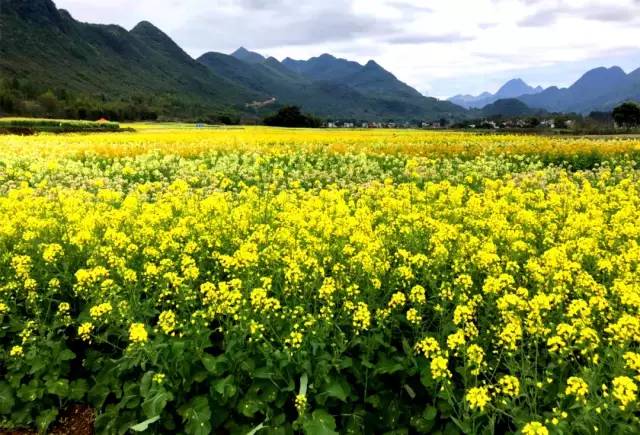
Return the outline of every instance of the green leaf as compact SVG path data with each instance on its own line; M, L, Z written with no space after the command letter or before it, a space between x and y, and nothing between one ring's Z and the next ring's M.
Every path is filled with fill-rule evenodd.
M321 396L337 398L339 400L346 402L351 390L349 385L344 379L340 378L338 379L331 379L324 385L322 390L320 394Z
M28 384L22 385L18 391L17 396L24 401L31 402L42 397L43 390L39 387L37 381L33 380Z
M387 359L379 362L376 366L374 373L377 374L392 374L404 370L403 365L399 362L391 359Z
M305 435L336 435L339 434L335 431L336 425L334 417L324 410L320 409L314 411L309 419L304 422L303 427Z
M237 389L234 383L234 378L231 374L225 378L215 381L212 385L214 390L224 398L227 399L232 398L236 393Z
M180 408L179 413L182 417L185 424L186 433L193 435L207 435L211 433L211 411L209 405L208 398L205 396L198 396L194 398L187 404Z
M88 385L86 379L78 379L78 380L71 382L69 386L69 392L68 396L71 400L80 401L83 399L88 390Z
M142 408L146 417L151 418L155 417L160 415L166 406L169 401L173 400L173 395L169 392L162 390L163 391L158 391L155 395L145 400L142 404Z
M72 360L76 357L76 354L70 350L66 349L59 353L57 358L59 361L63 361Z
M54 408L46 410L40 413L36 419L36 423L38 428L41 432L46 432L46 430L49 426L56 418L58 414L58 410Z
M15 400L13 391L8 382L0 381L0 414L9 414L15 404Z
M265 403L261 401L254 397L246 397L239 401L237 408L240 413L246 417L251 418L264 407Z
M207 354L205 354L201 359L202 363L207 371L215 376L221 375L224 371L224 367L225 359L223 355L217 356L217 357Z
M437 409L433 406L428 406L423 413L423 418L428 421L432 421L436 419L437 413Z
M151 424L159 420L160 416L158 414L157 416L150 418L130 427L131 430L138 432L142 432L147 430Z
M59 379L57 380L48 380L45 385L48 393L56 395L62 398L64 398L68 395L69 391L69 381L66 379Z

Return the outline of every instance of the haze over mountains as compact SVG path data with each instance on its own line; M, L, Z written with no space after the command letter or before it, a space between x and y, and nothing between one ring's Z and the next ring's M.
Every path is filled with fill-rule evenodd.
M191 118L214 114L230 114L259 118L285 105L300 105L304 111L326 118L366 120L417 120L460 119L479 115L477 109L486 108L485 116L494 116L504 110L512 114L529 114L543 111L586 113L597 110L609 110L624 100L640 100L640 69L628 74L617 67L593 69L567 89L533 87L518 79L510 80L494 94L484 93L478 96L460 95L444 101L424 96L371 59L365 65L325 54L305 60L286 58L282 61L241 48L230 54L209 52L194 60L165 34L151 23L142 21L129 31L119 26L79 23L66 11L57 9L52 0L2 0L0 11L0 89L10 89L0 96L0 113L22 113L38 105L41 94L52 91L63 107L94 108L93 113L112 113L122 117L154 115L178 118ZM77 110L65 112L71 117L81 112ZM501 101L516 98L520 103Z
M619 67L615 66L610 68L601 67L590 70L568 88L550 87L544 90L540 86L533 88L520 79L515 79L508 82L494 95L486 92L478 96L458 95L449 99L449 101L469 109L474 108L482 108L499 100L515 98L533 109L542 109L549 112L555 112L587 114L593 111L609 111L622 102L629 100L640 101L640 68L628 74Z
M459 105L468 109L473 108L482 108L501 99L505 99L516 98L525 95L534 94L542 92L543 88L539 86L535 88L526 84L523 80L518 78L519 79L513 79L504 84L495 94L485 92L477 96L465 95L458 95L448 99L455 104Z

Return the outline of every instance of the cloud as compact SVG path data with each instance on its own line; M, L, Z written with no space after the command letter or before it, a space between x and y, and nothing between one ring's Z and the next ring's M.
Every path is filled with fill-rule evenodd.
M282 46L296 46L338 42L368 37L378 37L399 31L397 24L391 21L356 12L347 1L328 1L314 4L281 0L278 7L263 0L242 0L235 8L223 10L212 10L192 17L175 31L180 40L192 47L207 50L215 47L227 50L242 45L256 49L266 49Z
M433 12L433 8L426 6L422 5L418 5L403 1L390 1L388 5L406 14L412 14L429 13Z
M563 5L541 9L518 22L521 27L544 27L554 23L561 18L574 18L592 21L605 22L631 22L637 20L637 12L633 6L629 5L608 5L589 4L580 6L573 6ZM640 0L634 0L634 3L640 3Z
M471 41L476 38L472 36L466 36L459 33L447 33L445 34L405 34L393 36L384 39L385 42L392 44L422 44L445 43L454 43L458 42Z

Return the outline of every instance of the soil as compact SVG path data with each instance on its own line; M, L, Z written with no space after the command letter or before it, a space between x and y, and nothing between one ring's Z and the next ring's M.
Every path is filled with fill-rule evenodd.
M94 435L94 428L95 412L91 407L84 405L72 405L62 411L56 422L52 425L47 433L51 435ZM0 428L0 435L36 435L37 432L29 429L25 430L17 430L5 431Z

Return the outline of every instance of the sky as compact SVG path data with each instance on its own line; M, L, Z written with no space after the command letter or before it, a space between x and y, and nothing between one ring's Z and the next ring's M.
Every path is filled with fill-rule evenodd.
M241 46L281 60L288 56L297 59L305 59L325 53L364 63L372 59L424 94L443 98L459 94L478 94L484 91L494 92L508 79L521 78L533 86L569 86L590 68L618 65L628 72L640 67L640 0L438 0L137 0L133 3L129 0L54 0L59 8L67 9L76 19L87 22L118 24L129 29L142 20L150 21L166 33L193 57L212 51L229 53Z

